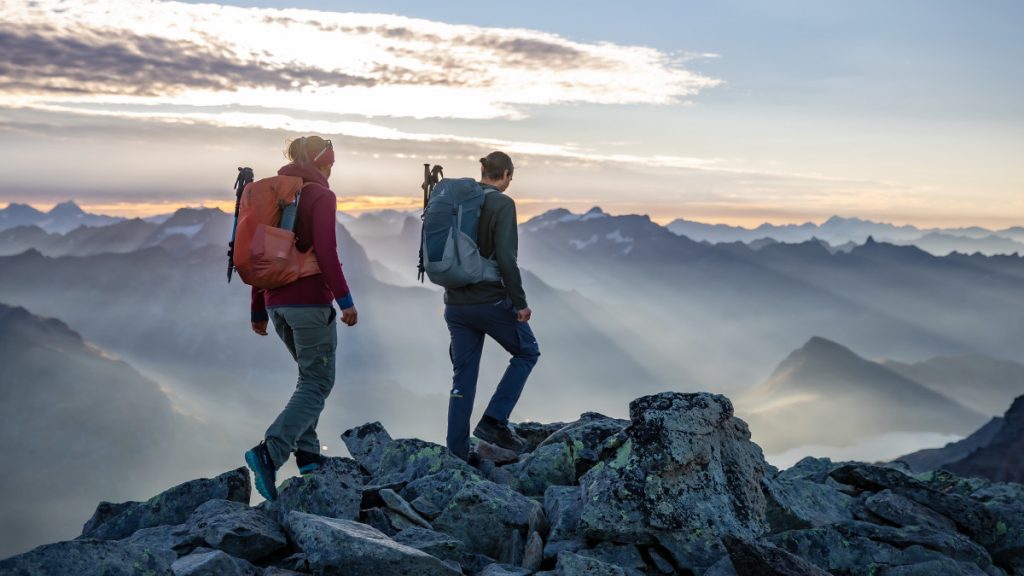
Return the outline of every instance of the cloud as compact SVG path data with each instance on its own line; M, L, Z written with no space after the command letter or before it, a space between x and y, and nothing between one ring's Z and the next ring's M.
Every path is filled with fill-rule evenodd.
M677 58L652 48L604 43L583 43L535 30L487 28L386 15L247 8L174 2L94 0L17 0L4 3L0 29L0 47L6 55L0 65L0 102L25 106L39 103L86 102L116 108L117 104L259 106L375 116L487 119L524 117L529 106L575 103L668 105L719 84L718 80L685 69L686 57Z

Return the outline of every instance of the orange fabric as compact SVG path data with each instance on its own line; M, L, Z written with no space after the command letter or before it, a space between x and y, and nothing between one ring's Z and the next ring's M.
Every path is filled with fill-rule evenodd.
M314 251L300 252L295 245L295 233L278 228L284 207L294 202L303 185L302 178L289 176L277 176L252 182L245 189L240 200L233 261L239 275L245 283L260 289L273 289L289 284L303 277L319 274L320 270Z

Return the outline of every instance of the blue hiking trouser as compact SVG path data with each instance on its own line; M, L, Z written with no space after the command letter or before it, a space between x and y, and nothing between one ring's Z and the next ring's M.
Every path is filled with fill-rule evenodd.
M466 460L469 452L469 427L472 414L485 335L489 336L501 345L512 357L485 412L489 416L501 422L507 422L540 355L537 341L528 323L517 322L517 313L509 298L495 303L450 305L445 306L445 317L451 337L450 355L454 370L453 385L449 401L447 446L454 455Z
M284 409L265 433L267 448L276 467L281 467L296 449L319 454L321 445L316 432L319 417L335 382L337 339L336 312L332 305L311 307L281 307L267 310L277 333L298 365L298 379L295 391Z

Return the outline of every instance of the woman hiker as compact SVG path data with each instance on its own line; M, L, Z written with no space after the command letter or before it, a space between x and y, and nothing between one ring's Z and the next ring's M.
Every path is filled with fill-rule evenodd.
M295 223L296 245L300 251L314 250L321 273L301 278L282 287L265 291L253 288L251 306L252 331L266 337L269 320L298 365L298 382L294 392L284 409L266 431L264 441L245 453L245 461L254 474L256 488L263 497L271 501L277 499L276 472L294 452L300 473L312 472L324 462L316 429L319 417L335 381L337 339L335 302L341 311L340 321L348 326L356 325L358 316L338 256L336 238L337 198L327 184L335 159L332 143L316 135L296 139L290 143L287 153L290 162L278 171L278 175L301 177L304 183Z

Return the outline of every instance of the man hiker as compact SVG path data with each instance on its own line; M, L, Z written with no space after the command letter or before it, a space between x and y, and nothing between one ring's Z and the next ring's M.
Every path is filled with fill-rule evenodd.
M268 500L277 499L276 472L294 452L300 473L309 473L322 465L321 446L316 430L319 416L335 381L337 338L335 302L341 311L340 321L348 326L356 325L358 317L338 256L336 238L337 198L327 184L335 159L331 141L315 136L298 138L290 143L287 154L291 162L277 171L280 176L300 177L303 182L294 227L296 248L302 253L314 252L320 272L267 291L253 288L251 303L252 331L266 337L269 319L297 364L298 380L294 393L281 413L265 432L265 440L245 454L245 460L254 473L257 491Z
M516 208L514 200L505 193L512 180L514 168L511 157L498 150L481 159L481 185L487 193L479 217L478 240L481 256L495 260L501 281L485 281L445 291L445 317L451 337L450 355L454 370L453 383L449 404L447 446L452 453L463 460L469 460L469 431L485 335L489 336L501 345L512 357L482 418L473 433L477 438L507 449L522 452L523 445L508 427L508 419L519 399L528 377L540 355L537 341L528 323L532 313L527 302L517 261L518 242Z

